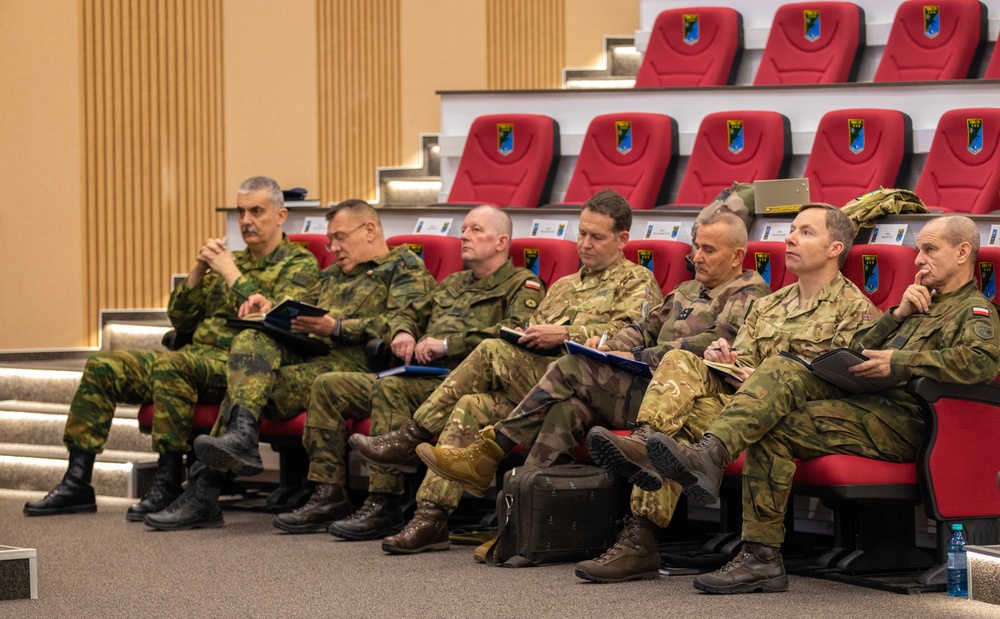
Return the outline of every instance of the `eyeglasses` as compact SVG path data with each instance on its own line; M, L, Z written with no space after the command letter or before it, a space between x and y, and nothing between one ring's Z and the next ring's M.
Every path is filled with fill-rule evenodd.
M328 236L329 240L325 246L326 251L332 251L333 244L341 245L350 235L364 227L369 222L365 222L348 232L338 232Z

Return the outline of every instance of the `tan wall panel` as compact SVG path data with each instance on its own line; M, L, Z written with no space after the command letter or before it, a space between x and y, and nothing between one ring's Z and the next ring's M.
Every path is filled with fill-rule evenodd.
M565 0L566 53L565 58L567 68L587 68L599 66L604 62L603 36L618 36L633 37L640 24L640 11L639 0Z
M487 0L487 86L491 89L537 89L562 87L561 71L565 63L565 19L564 0Z
M223 231L222 217L213 210L223 203L222 32L221 0L181 0L153 4L140 0L82 0L83 147L85 167L83 183L84 207L84 326L96 344L96 319L100 308L165 307L170 273L187 271L204 239Z
M324 200L337 201L353 197L372 200L376 196L375 167L400 165L400 0L317 0L317 30L319 62L319 146L320 192Z
M401 126L402 165L416 165L419 153L419 134L424 133L438 133L440 129L440 97L435 93L440 90L481 90L486 88L486 0L402 0L401 7Z
M4 202L0 209L0 290L4 291L0 312L0 349L52 348L84 345L80 219L81 215L80 186L81 169L79 33L77 3L71 0L2 0L0 6L0 91L4 94L0 110L0 184L4 189Z
M234 205L237 186L246 178L258 174L274 177L283 188L302 187L308 189L310 198L326 198L319 193L316 24L316 0L223 0L225 79L225 178L226 204Z

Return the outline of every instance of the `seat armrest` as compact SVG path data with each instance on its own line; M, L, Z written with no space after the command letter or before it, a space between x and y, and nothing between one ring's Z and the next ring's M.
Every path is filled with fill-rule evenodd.
M967 385L941 382L925 377L920 377L909 380L905 388L907 393L932 404L942 398L958 399L978 402L989 405L1000 407L1000 382L996 381L986 384Z
M174 330L170 330L164 334L161 343L167 350L175 351L180 349L193 341L193 332L189 333L181 333Z

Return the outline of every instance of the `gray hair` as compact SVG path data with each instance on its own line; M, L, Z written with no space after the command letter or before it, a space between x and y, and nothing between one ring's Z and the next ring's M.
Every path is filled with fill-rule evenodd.
M284 208L284 198L282 190L276 181L270 177L262 176L254 176L247 179L239 186L238 193L244 195L255 193L266 189L268 200L275 211L278 211Z
M721 225L725 227L725 238L732 248L741 248L746 249L748 242L748 235L746 226L743 220L736 214L724 207L717 210L706 217L698 223L698 229L708 225ZM697 242L697 231L694 235Z
M380 217L375 208L370 205L367 201L359 199L348 199L332 205L325 215L327 221L332 220L339 211L346 211L357 217L373 221L378 229L382 228Z

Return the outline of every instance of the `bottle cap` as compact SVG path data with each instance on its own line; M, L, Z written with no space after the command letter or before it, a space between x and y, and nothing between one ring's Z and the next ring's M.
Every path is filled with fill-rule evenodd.
M962 530L962 526L960 523L956 523L951 525L951 529L954 531L958 531Z

